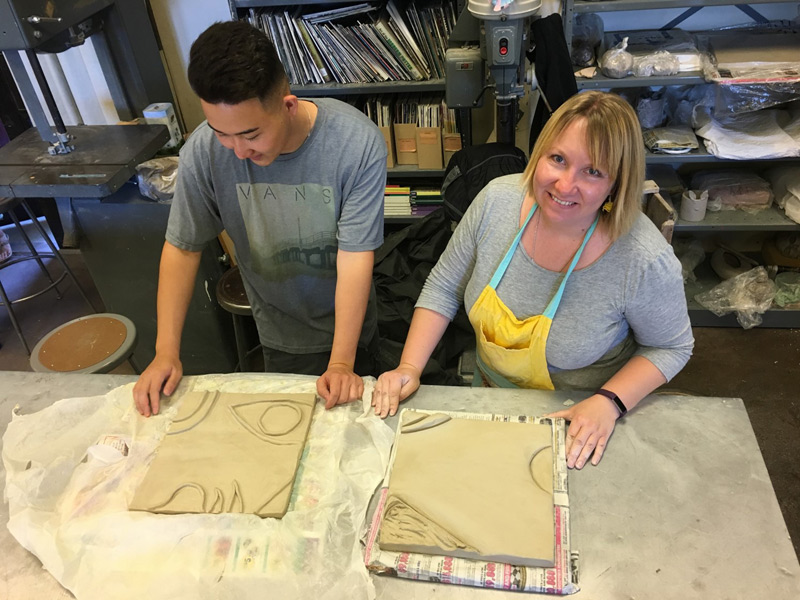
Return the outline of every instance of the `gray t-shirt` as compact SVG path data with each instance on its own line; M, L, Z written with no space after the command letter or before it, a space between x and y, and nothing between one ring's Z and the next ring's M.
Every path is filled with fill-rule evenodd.
M594 389L603 385L634 353L648 358L669 381L688 361L694 344L683 287L681 267L670 246L647 217L641 214L630 231L620 237L593 263L572 273L553 321L546 347L546 354L552 382L557 389ZM427 280L416 305L435 311L452 319L462 300L468 313L491 278L518 231L520 212L525 193L518 174L494 179L474 200ZM498 296L520 320L543 313L561 280L561 274L539 267L520 245L516 250L505 274L497 288Z
M379 130L365 115L349 105L333 99L313 99L319 110L312 132L297 151L280 156L266 168L237 158L233 151L223 147L206 121L194 131L181 151L177 182L166 235L167 242L183 250L198 251L225 228L235 244L237 258L262 345L288 353L329 352L333 339L337 248L347 251L372 251L383 242L383 200L386 172L386 144ZM364 344L374 335L378 322L373 288L360 340Z

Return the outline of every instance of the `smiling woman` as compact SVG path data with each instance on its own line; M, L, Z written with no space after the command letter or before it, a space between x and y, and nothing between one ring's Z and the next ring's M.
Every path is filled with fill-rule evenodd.
M639 210L644 174L644 153L639 124L633 109L617 96L598 91L572 96L552 115L536 143L524 174L496 178L483 189L468 210L421 292L399 367L380 376L372 400L378 414L395 413L399 402L418 388L420 374L439 338L463 301L476 334L478 382L488 386L546 389L592 389L583 401L556 415L569 419L567 466L581 468L589 459L597 465L619 417L635 406L643 397L674 376L689 359L693 345L679 261L653 224Z

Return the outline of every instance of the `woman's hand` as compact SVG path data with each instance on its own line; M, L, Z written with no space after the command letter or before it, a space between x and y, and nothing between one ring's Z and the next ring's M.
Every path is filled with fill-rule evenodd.
M420 371L411 365L402 363L395 370L386 372L380 375L375 386L372 397L372 404L375 408L375 414L383 418L389 415L395 415L399 404L420 387Z
M606 397L596 394L566 409L545 416L552 417L561 417L570 422L567 432L566 449L567 467L581 469L591 457L591 464L596 466L601 460L608 441L612 435L619 412L614 404Z

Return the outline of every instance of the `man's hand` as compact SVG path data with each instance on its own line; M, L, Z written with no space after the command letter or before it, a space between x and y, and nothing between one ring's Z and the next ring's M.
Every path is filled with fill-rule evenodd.
M396 414L399 403L404 400L420 387L420 371L411 365L401 364L397 369L381 374L377 381L372 398L372 405L375 409L375 414L383 418L387 416Z
M571 422L567 432L566 449L567 467L580 469L584 466L591 455L591 464L595 466L600 462L607 444L614 430L616 421L619 416L618 410L608 398L598 395L593 395L567 409L546 415L550 417L561 417Z
M325 400L325 409L330 409L339 404L343 404L361 399L364 389L363 379L354 372L351 366L341 363L330 363L325 373L323 373L317 381L317 393Z
M158 414L160 406L160 396L162 392L166 396L171 396L177 387L182 375L182 364L177 355L157 355L140 376L133 390L133 396L137 409L141 415L148 417L152 414Z

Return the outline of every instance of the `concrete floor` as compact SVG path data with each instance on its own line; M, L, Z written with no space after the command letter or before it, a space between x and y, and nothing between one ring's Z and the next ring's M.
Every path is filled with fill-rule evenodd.
M693 357L685 368L665 389L699 396L741 397L744 401L796 551L800 554L800 329L761 329L695 328L696 345ZM31 347L47 332L69 320L92 312L71 281L65 281L61 286L64 296L59 301L52 292L15 306L23 331ZM28 357L14 331L5 308L0 310L0 370L30 371ZM0 270L0 279L13 300L41 287L42 276L34 260ZM96 308L102 311L102 302L78 251L64 251L65 258ZM12 239L12 246L18 255L24 248L15 232L6 229ZM126 362L114 373L134 373ZM60 266L53 266L53 273L61 273Z

